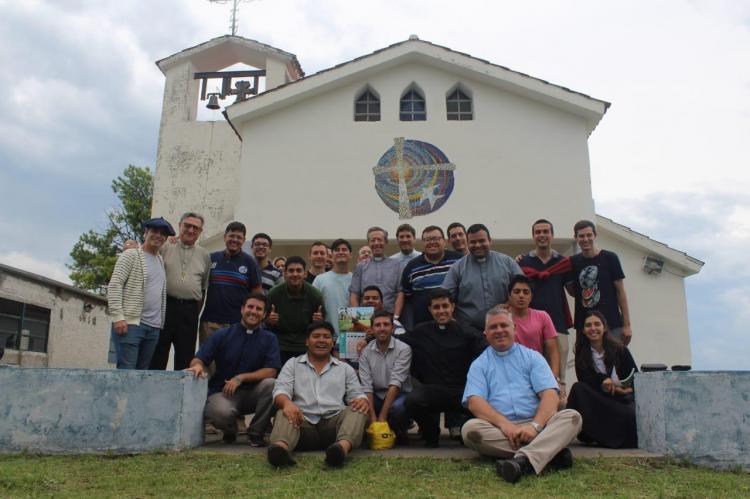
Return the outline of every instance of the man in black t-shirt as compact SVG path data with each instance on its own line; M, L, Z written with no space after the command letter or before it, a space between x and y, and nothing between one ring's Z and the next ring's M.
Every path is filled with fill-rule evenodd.
M625 277L618 256L613 252L597 248L595 244L597 234L594 222L583 220L576 223L574 227L574 236L582 252L571 257L572 269L566 284L568 291L575 299L575 326L577 331L581 331L585 312L598 309L606 318L611 333L626 345L630 343L632 334L628 303L623 281Z

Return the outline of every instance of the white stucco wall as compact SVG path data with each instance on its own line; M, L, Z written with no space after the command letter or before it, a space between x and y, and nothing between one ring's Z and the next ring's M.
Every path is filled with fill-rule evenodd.
M630 348L638 366L644 363L663 363L669 366L676 364L691 364L691 355L687 314L687 309L683 273L668 262L660 274L649 275L641 269L643 260L649 253L609 233L600 226L598 232L597 243L599 247L611 250L618 254L626 277L624 281L630 309L633 337Z
M21 352L7 349L2 362L27 367L58 367L105 368L110 366L107 361L109 342L110 322L106 312L106 301L81 295L60 287L55 287L0 270L0 297L51 309L47 353L29 352ZM84 309L84 304L91 304L93 308L88 313Z
M363 229L370 225L398 226L398 214L386 207L375 191L372 168L397 136L429 142L440 148L456 166L454 192L445 205L434 213L408 220L419 228L433 223L444 227L456 219L468 224L480 221L488 225L497 239L527 239L532 220L554 213L559 226L570 226L580 218L593 216L587 143L588 132L583 119L545 105L466 79L455 74L409 61L332 91L306 98L288 107L239 125L243 138L241 167L235 216L273 234L275 240L294 239L298 240L329 239L336 237L361 238ZM427 122L402 122L397 119L400 96L413 81L420 87L427 101ZM475 116L474 121L448 121L445 116L445 96L460 81L473 97ZM353 122L354 101L367 84L381 96L381 122ZM267 179L276 181L275 189L269 189Z
M153 216L163 216L176 226L181 214L187 211L199 211L206 219L204 234L210 234L223 229L227 222L232 220L237 191L236 181L240 157L240 140L226 121L195 121L198 102L199 82L192 77L195 71L189 60L167 70L156 167L152 210Z

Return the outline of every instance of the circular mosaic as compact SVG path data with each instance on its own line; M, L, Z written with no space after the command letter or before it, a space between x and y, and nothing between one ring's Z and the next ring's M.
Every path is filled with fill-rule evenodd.
M455 166L440 149L432 144L416 140L397 138L393 146L384 153L373 170L375 177L375 187L379 196L388 207L399 214L400 219L429 214L443 206L453 192Z

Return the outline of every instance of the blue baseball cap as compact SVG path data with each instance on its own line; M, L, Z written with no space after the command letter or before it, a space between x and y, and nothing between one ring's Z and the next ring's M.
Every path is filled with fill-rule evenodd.
M172 226L167 220L162 217L158 217L156 218L152 218L141 223L144 229L144 230L149 228L154 229L161 229L166 231L168 236L175 236L176 234Z

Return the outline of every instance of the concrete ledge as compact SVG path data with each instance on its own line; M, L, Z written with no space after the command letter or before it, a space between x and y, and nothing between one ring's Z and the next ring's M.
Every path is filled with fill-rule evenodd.
M161 450L176 450L203 445L203 411L207 393L206 379L195 380L190 374L180 372L70 369L6 368L0 370L0 452L79 453L134 453Z
M656 372L636 374L635 381L637 426L639 447L651 452L660 453L686 459L693 463L719 469L738 467L750 469L750 371L719 371L715 372Z

